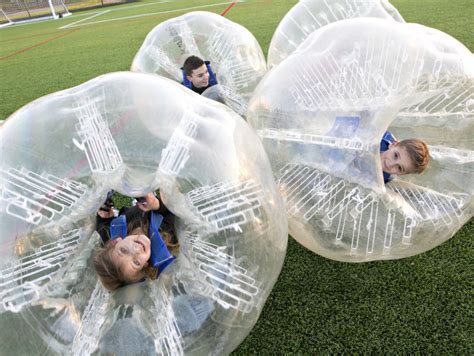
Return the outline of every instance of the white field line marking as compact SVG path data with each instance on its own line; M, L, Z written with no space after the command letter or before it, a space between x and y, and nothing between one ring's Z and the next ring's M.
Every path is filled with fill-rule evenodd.
M116 21L129 19L156 15L161 14L177 12L197 9L201 8L205 8L223 5L227 5L231 2L222 2L224 3L219 3L190 7L164 11L149 13L130 16L123 17L97 21L83 24L73 25L68 26L68 28L78 27L96 24L101 23Z
M151 3L138 4L127 6L120 6L116 8L108 9L109 12L114 12L128 10L134 8L150 6L153 6L173 2L173 0L164 0L160 1L156 1ZM86 16L90 14L88 14L78 14L75 16ZM102 12L104 11L100 11L98 12ZM74 12L73 15L75 15Z
M72 23L66 25L58 28L59 29L65 29L70 27L74 27L77 24L82 22L96 17L110 12L110 10L104 10L106 11L96 13L93 15L82 19Z
M81 20L68 24L57 29L65 29L73 26L79 23L93 18L109 12L113 12L127 10L134 8L157 5L171 2L171 0L162 0L164 1L159 1L151 3L139 4L113 9L109 9L104 11L97 12L90 16ZM76 15L79 16L88 16L86 15Z
M124 6L119 8L106 10L106 11L110 12L128 10L131 8L142 7L147 6L151 6L159 4L168 3L174 1L172 0L164 0L162 1L157 1L152 3L138 4L128 6ZM54 21L54 19L52 18L45 18L44 20L32 21L30 22L14 23L15 27L20 26L32 25L41 22L41 23L49 21ZM86 9L84 10L88 12L86 13L79 13L71 12L72 16L67 18L69 19L74 19L77 17L82 17L89 16L92 10L88 10ZM97 12L93 12L93 14L100 14L104 13L104 11L101 11ZM65 28L70 25L70 24L59 28L57 29L61 29Z
M173 0L164 0L162 1L157 1L152 3L138 4L127 6L125 6L118 8L111 9L110 11L119 11L128 10L132 8L136 8L140 7L151 6L159 4L161 4L173 2Z

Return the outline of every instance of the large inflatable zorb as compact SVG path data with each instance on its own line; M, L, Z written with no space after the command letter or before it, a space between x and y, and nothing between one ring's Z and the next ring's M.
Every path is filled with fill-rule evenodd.
M419 25L367 18L346 20L323 27L314 33L290 56L267 74L257 88L249 104L247 119L257 130L263 141L287 207L290 234L307 248L331 259L354 262L381 259L394 259L414 255L435 247L448 239L473 215L474 154L473 150L474 124L474 60L470 51L453 38L439 31ZM429 144L431 160L427 170L422 175L412 174L399 177L384 185L380 153L380 142L386 130L390 130L398 139L420 138Z
M291 54L310 35L316 30L331 23L347 19L362 17L371 17L404 22L398 11L386 0L301 0L286 14L279 24L273 36L269 47L268 56L268 67L272 68L277 65Z
M259 44L253 35L246 28L223 17L214 13L198 11L190 13L162 22L149 33L140 49L137 53L132 63L131 70L146 73L154 73L181 82L183 81L183 73L181 68L186 58L192 55L211 62L211 66L216 75L218 84L208 89L210 97L217 97L228 106L241 115L245 113L248 101L258 83L266 72L266 62ZM202 94L206 97L206 91Z
M1 225L0 292L0 326L3 343L2 351L13 354L49 352L85 355L97 352L103 354L228 354L240 343L253 327L282 267L287 243L287 230L284 206L278 195L268 159L256 134L243 119L222 104L197 96L179 84L158 76L134 73L115 73L102 76L76 87L40 98L19 110L6 121L0 132L1 161L0 212ZM89 260L92 250L98 243L98 235L94 231L95 212L111 188L125 195L139 196L159 188L165 203L177 217L180 252L176 260L156 280L125 287L114 293L107 293L97 279Z

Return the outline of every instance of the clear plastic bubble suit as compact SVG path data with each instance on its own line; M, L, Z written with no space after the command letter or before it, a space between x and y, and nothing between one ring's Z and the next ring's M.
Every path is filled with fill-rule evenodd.
M268 67L272 68L277 65L291 54L311 34L316 30L331 23L342 20L360 17L373 17L404 22L404 20L395 8L386 0L300 0L283 18L275 31L270 44L268 54Z
M270 71L257 88L249 104L248 120L257 130L262 139L287 206L290 234L303 245L315 252L331 259L355 262L382 259L394 259L414 255L435 247L450 238L472 215L473 208L474 154L473 150L474 124L474 59L469 50L451 37L439 31L419 25L367 18L340 21L317 30L292 55ZM402 176L384 185L379 150L381 138L388 128L398 139L421 138L429 145L431 160L428 169L421 175L413 174Z
M266 71L266 62L262 51L256 39L246 28L223 17L214 13L197 11L189 13L163 22L154 28L147 36L142 46L135 56L131 67L132 71L158 74L182 83L183 77L181 68L186 58L192 55L197 56L204 60L209 60L218 82L220 94L223 102L241 115L245 113L248 101L252 93Z
M197 96L179 84L158 76L125 72L104 75L76 87L40 98L16 112L1 129L1 246L0 333L3 351L10 354L47 353L102 354L228 354L244 339L254 325L282 267L287 243L286 215L283 202L278 194L268 159L257 135L241 117L222 104ZM159 279L129 286L109 295L98 281L90 260L91 251L98 242L98 235L94 232L95 212L105 199L108 190L113 189L125 195L139 196L156 188L160 189L164 203L177 215L180 252L176 261L162 273ZM17 334L26 335L15 340Z

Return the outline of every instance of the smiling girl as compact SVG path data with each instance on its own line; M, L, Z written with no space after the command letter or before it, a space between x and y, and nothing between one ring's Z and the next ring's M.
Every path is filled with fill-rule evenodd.
M122 208L118 218L114 218L114 211L110 202L100 209L97 214L97 223L96 230L101 237L102 245L93 255L93 262L97 273L104 287L111 291L128 284L134 283L149 277L155 280L159 274L172 260L170 253L177 252L179 246L174 231L174 216L153 193L149 193L132 208ZM154 263L152 256L152 244L150 237L155 231L159 232L154 234L159 237L157 244L154 252L169 258L158 263ZM163 218L162 222L156 223L157 219ZM165 243L159 247L161 241Z

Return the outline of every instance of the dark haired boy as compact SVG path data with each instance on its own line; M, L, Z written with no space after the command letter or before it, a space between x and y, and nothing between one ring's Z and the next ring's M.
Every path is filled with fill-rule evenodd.
M209 61L204 61L200 58L193 55L186 59L182 68L183 74L183 80L182 84L197 93L201 94L208 88L218 83L217 82L215 75L211 68Z

